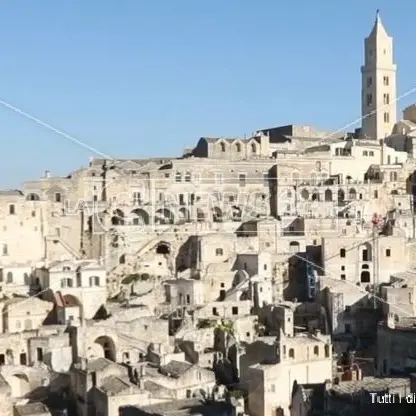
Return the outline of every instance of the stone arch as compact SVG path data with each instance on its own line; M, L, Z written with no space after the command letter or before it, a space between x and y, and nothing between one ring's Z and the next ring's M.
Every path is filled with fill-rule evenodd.
M316 189L314 189L312 195L312 201L319 201L320 199L319 191Z
M104 354L104 358L105 358L111 361L116 362L116 348L114 340L111 337L104 335L95 339L94 343L100 345L102 348Z
M178 216L180 220L185 221L189 221L190 217L190 213L189 209L183 207L178 210Z
M301 195L302 199L307 200L308 200L310 195L309 194L308 190L307 189L303 189L301 192Z
M200 208L197 208L197 221L205 221L206 217L206 215L204 211Z
M29 201L39 201L40 199L39 195L36 193L30 193L26 196L26 200Z
M140 208L136 208L138 209L135 209L131 212L132 222L133 225L148 225L150 222L149 214L144 210Z
M6 377L6 378L10 385L12 392L12 397L18 398L19 397L23 397L25 396L31 391L29 378L26 374L22 373L15 373L10 376L11 377Z
M173 224L174 222L174 214L169 209L165 208L161 208L155 212L155 223L158 224Z
M171 250L170 244L166 242L162 241L160 242L159 242L156 248L156 253L159 254L167 255L170 254Z
M338 192L338 202L343 202L345 199L345 193L341 188Z
M112 226L113 225L124 225L125 223L125 218L123 210L117 209L113 211L113 215L111 219Z
M70 294L66 294L62 296L63 306L66 307L78 307L79 313L79 319L77 323L82 319L82 304L80 300L75 296Z
M214 207L213 210L213 222L222 222L223 218L223 211L218 207Z
M333 194L331 190L329 189L328 188L325 192L325 201L332 201L333 199Z
M350 188L349 191L349 198L350 200L354 200L357 199L357 192L355 188Z
M240 221L242 216L242 210L239 206L233 205L232 208L232 218L237 221Z

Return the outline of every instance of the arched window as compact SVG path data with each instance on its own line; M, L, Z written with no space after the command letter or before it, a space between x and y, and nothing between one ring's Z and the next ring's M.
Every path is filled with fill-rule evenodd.
M319 348L318 346L314 346L314 350L312 351L314 351L314 355L317 356L319 356Z
M225 143L222 142L220 145L221 151L224 152L226 151L226 148Z
M294 350L295 349L291 348L289 350L289 358L294 358L295 356Z
M251 145L251 149L252 153L256 153L257 149L257 147L255 143L252 143Z
M241 144L240 143L236 143L235 147L236 145L236 150L238 153L241 152Z

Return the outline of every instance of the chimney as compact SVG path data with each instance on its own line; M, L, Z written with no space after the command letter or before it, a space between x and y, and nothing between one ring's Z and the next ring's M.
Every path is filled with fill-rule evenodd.
M44 178L50 178L50 171L49 170L45 170L44 174Z

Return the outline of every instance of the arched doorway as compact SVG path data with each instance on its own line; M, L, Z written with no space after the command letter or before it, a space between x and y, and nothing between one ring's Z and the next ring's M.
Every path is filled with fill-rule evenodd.
M365 270L361 272L361 276L360 279L361 283L370 283L371 278L370 273L370 272Z
M183 207L179 209L178 214L180 220L185 222L189 221L190 217L190 213L188 209L184 207Z
M124 213L120 209L116 209L113 213L111 220L112 225L124 225L125 223Z
M325 201L332 201L333 198L332 191L328 189L325 192Z
M97 344L101 346L103 350L104 354L104 358L116 362L116 351L115 344L112 338L107 336L100 336L95 340L95 344Z
M135 225L148 225L150 222L148 213L145 210L141 209L134 209L131 214L132 220L132 224Z
M168 255L169 255L171 250L170 251L170 246L168 243L164 242L160 242L157 246L156 251L157 254Z
M169 210L165 208L164 209L160 209L155 212L155 223L158 224L173 224L174 222L174 217L173 213Z
M222 210L218 207L214 207L213 212L213 222L222 222L223 218L223 214Z

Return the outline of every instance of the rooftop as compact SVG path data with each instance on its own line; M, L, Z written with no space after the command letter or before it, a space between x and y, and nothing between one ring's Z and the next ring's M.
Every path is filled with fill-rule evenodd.
M143 415L143 413L155 416L158 415L170 415L168 416L183 415L226 416L231 415L233 409L232 405L224 402L215 402L207 403L199 399L187 399L185 400L178 400L146 406L128 406L122 409L121 415L126 416L134 416Z
M49 409L44 404L39 402L34 402L36 403L29 403L22 405L16 405L15 408L17 416L45 416L50 415Z
M136 386L130 383L127 379L125 380L120 377L116 376L110 376L105 378L104 378L100 386L101 390L111 396L116 395L122 394L124 392L130 393L132 389L136 390Z
M351 395L363 390L371 392L385 391L410 385L410 380L407 378L384 378L366 377L361 380L353 381L342 381L337 385L333 385L330 391L338 395L344 396L347 395Z

